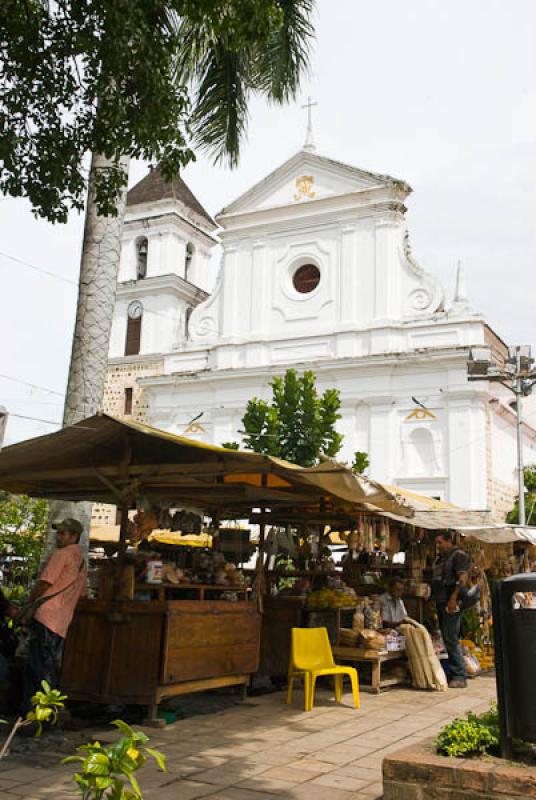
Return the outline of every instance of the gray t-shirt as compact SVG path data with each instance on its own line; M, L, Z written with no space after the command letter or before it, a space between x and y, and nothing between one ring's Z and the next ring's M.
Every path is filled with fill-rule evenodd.
M382 621L387 624L400 624L407 616L407 612L404 604L401 598L394 599L389 592L385 592L384 594L380 595L379 599Z

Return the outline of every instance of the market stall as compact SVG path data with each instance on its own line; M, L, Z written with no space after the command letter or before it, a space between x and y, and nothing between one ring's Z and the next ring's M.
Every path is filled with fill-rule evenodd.
M246 685L259 664L260 614L265 589L263 552L267 525L309 525L316 531L325 523L354 525L360 513L383 510L410 517L411 506L382 485L353 474L348 468L329 461L308 469L267 456L204 445L144 425L99 414L53 434L6 448L0 455L0 489L51 499L113 503L121 508L120 536L116 555L101 565L94 596L80 602L65 644L62 687L70 697L101 702L132 702L149 705L152 720L162 697L221 686ZM165 527L162 520L185 527L187 516L209 521L213 547L196 557L188 547L188 564L158 557L156 545L148 540L153 530ZM250 580L225 559L223 520L246 520L259 525L261 556ZM251 598L250 583L255 585L255 601Z

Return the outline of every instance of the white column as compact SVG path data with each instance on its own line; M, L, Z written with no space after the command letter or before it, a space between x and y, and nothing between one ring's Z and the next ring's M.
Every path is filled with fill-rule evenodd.
M370 450L369 455L371 468L369 473L377 480L388 482L392 480L393 470L393 453L396 441L395 416L393 401L387 398L383 397L375 400L366 399L370 406L369 427L369 434Z
M236 335L237 329L237 318L241 310L235 306L236 285L238 281L239 257L240 253L236 247L229 247L226 248L222 265L222 284L220 305L221 319L221 328L220 335L225 338Z
M357 312L358 280L356 258L356 226L352 224L342 226L339 247L339 282L338 312L337 316L341 323L352 323L356 318Z
M246 263L244 266L243 280L245 289L247 289L248 278L251 274L250 295L250 316L249 329L251 333L260 336L268 332L269 324L269 314L271 306L271 291L270 276L267 261L267 252L266 243L260 239L253 243L251 258L252 262L251 271Z
M151 233L147 232L148 247L147 260L147 268L146 277L152 277L160 274L161 253L162 245L162 237L160 233L156 232Z
M398 308L399 286L398 252L399 238L399 223L398 214L390 212L376 221L375 286L375 319L400 319L400 309Z
M487 468L485 400L474 392L459 393L448 396L448 438L447 457L449 481L449 501L463 508L480 510L487 508Z

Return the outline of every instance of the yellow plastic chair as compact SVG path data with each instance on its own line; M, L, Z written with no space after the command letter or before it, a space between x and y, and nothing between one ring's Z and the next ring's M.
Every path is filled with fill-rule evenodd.
M320 676L333 675L336 701L340 704L342 697L344 675L350 676L355 709L360 708L358 676L355 668L336 665L334 659L326 627L318 628L292 628L291 641L291 652L288 676L287 704L291 704L293 695L293 685L295 678L303 678L304 682L305 704L305 711L313 711L316 679Z

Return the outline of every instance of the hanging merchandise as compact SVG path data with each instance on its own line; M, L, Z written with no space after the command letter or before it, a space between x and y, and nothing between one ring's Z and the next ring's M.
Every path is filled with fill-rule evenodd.
M266 556L271 557L272 555L275 559L276 554L277 556L278 548L277 529L272 527L269 530L266 536L265 535L264 547L263 549Z
M311 557L314 561L318 560L319 554L319 533L317 529L309 525L306 530L307 530L307 538L309 542L311 550Z
M369 516L368 521L368 530L367 549L370 553L374 550L375 538L375 530L373 521Z
M161 506L158 512L158 530L171 530L172 528L173 515L171 514L169 506Z
M170 529L175 532L180 531L183 533L199 535L202 530L202 518L197 514L183 510L178 510L170 518Z
M289 555L292 558L297 558L298 553L295 541L289 526L284 529L279 530L277 536L278 550Z
M129 527L131 536L130 537L132 542L139 542L145 540L158 526L158 519L157 514L153 511L146 511L141 509L137 511Z
M390 522L388 518L383 518L384 528L384 538L385 550L390 552L391 540Z

